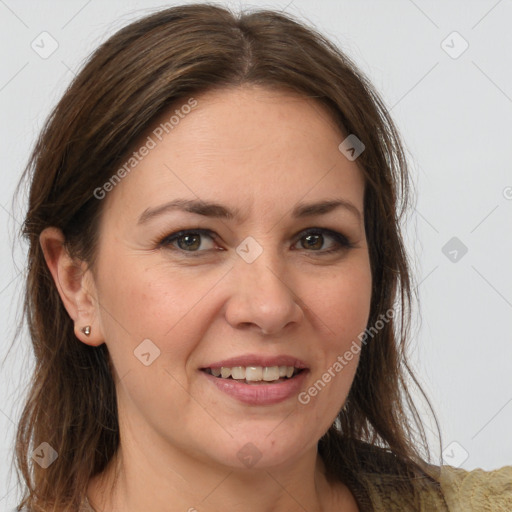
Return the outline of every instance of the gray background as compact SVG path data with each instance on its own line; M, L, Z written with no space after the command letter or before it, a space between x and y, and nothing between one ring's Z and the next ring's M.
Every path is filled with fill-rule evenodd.
M512 177L512 57L512 0L453 1L401 0L392 1L278 0L241 5L283 9L308 21L342 47L372 80L392 113L406 145L417 198L405 228L420 298L420 312L416 317L411 349L412 362L439 418L444 442L444 462L455 466L490 469L512 464L512 337L510 329L512 306ZM0 310L2 326L0 392L0 510L15 506L15 477L11 463L15 425L33 363L26 334L7 355L18 319L24 271L24 244L17 244L13 253L14 234L23 215L24 203L12 207L12 194L35 138L49 112L88 54L119 28L158 7L174 5L149 1L79 0L53 1L0 0L0 58L1 159L0 220L2 243L0 247ZM43 59L31 46L32 42L42 52L51 50L51 42L45 31L59 44L55 52ZM241 2L217 2L237 9ZM433 426L424 415L427 428Z

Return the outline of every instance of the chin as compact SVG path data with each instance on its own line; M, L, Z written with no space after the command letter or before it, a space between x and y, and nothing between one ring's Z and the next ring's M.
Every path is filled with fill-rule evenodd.
M211 453L210 458L216 460L220 463L232 469L270 469L294 463L310 446L316 446L317 438L308 443L302 438L292 439L289 434L277 437L269 433L276 426L275 423L265 432L258 435L250 435L234 436L233 440L229 443L224 445L225 450L221 453Z

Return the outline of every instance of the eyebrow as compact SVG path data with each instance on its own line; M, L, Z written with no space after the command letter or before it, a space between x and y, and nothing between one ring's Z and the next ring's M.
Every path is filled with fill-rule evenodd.
M156 217L170 211L180 210L208 217L230 220L241 218L241 213L239 209L231 210L227 207L218 203L199 200L185 199L176 199L169 202L153 208L146 209L141 215L138 220L138 224L143 224ZM298 218L327 214L339 208L343 208L355 215L360 222L361 214L357 207L347 200L341 199L327 200L314 203L300 203L293 208L291 217Z

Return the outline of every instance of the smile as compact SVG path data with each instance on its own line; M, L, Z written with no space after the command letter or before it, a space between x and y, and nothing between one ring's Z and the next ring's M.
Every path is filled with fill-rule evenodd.
M298 395L305 386L305 380L310 370L286 367L287 374L291 372L291 377L279 377L275 380L267 381L263 380L264 368L270 368L266 373L268 378L276 376L276 367L248 367L223 367L219 369L209 368L203 368L199 373L205 377L209 383L217 390L241 403L254 406L266 406L284 402L291 399L297 400ZM236 376L245 374L245 378L239 379L233 378L231 374L234 370ZM214 376L212 371L221 372L220 376ZM257 375L259 380L248 380L247 377L253 378ZM222 377L222 370L227 377ZM278 372L283 371L277 367ZM261 372L262 378L258 377Z
M202 370L217 378L234 380L238 382L253 383L273 383L286 381L304 370L291 366L272 366L268 367L256 366L233 366L235 367L207 368Z

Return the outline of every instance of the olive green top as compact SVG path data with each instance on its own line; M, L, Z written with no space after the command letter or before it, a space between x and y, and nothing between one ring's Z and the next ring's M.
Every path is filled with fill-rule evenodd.
M508 466L492 471L486 471L479 469L468 471L448 466L442 466L439 481L440 487L434 486L423 488L414 499L414 505L411 496L397 491L392 478L376 474L367 475L357 484L364 486L364 490L352 488L359 506L360 512L391 512L395 511L424 512L512 512L512 466ZM96 512L85 500L80 512Z
M422 489L419 493L419 497L412 506L409 497L393 490L391 481L387 482L382 478L373 474L364 481L371 505L360 507L361 512L388 512L392 511L437 512L512 512L512 466L508 466L492 471L486 471L479 469L468 471L448 466L442 466L439 480L440 490L433 486Z

